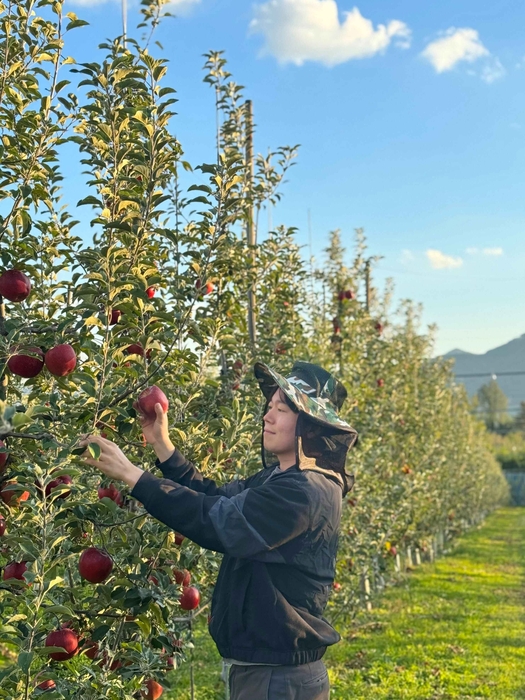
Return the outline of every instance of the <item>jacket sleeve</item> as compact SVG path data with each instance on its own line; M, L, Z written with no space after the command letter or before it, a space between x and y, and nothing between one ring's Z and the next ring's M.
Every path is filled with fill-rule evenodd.
M138 481L130 495L139 500L153 517L205 548L240 558L256 558L297 537L309 529L311 522L311 504L306 482L291 478L272 479L257 487L244 489L240 494L229 497L218 495L209 496L167 479L160 479L146 471Z
M165 478L187 487L193 490L210 495L222 495L228 497L235 495L243 491L249 479L235 479L226 484L218 485L214 480L204 477L195 467L177 448L172 455L164 462L160 462L156 460L155 464L162 472Z

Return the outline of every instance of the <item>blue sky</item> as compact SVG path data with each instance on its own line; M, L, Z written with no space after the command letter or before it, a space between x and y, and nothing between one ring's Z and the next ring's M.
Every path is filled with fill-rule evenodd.
M193 166L213 159L215 119L212 90L202 82L205 51L224 50L234 79L245 87L245 96L253 100L257 129L254 148L265 153L270 146L301 144L297 163L291 170L281 203L272 211L272 223L299 227L298 243L308 244L308 209L311 217L313 254L319 261L329 230L339 228L351 254L355 227L364 227L372 254L384 255L373 275L379 287L387 277L395 278L395 299L410 298L423 304L423 322L438 324L437 354L456 347L479 354L525 333L525 246L524 241L525 203L525 38L525 4L514 0L443 0L421 4L415 0L367 1L356 5L345 0L177 0L170 9L178 16L165 21L156 34L171 65L166 83L176 88L179 101L172 127ZM121 9L118 0L66 0L66 6L91 24L72 33L68 50L78 61L95 60L97 43L121 32ZM65 197L72 203L83 195L76 162L69 161ZM130 1L127 27L132 35L139 17L137 4ZM265 216L259 234L265 235Z

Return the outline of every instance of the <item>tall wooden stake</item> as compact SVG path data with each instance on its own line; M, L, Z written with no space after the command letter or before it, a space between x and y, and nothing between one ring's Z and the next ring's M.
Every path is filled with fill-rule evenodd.
M126 47L127 31L127 0L122 0L122 14L123 36L123 42L125 49Z
M367 259L365 263L365 274L366 296L366 309L369 313L370 307L370 259Z
M0 335L7 335L5 328L5 305L2 297L0 295ZM7 391L8 377L6 373L4 372L1 377L0 382L0 400L5 401L7 397Z
M251 100L247 100L245 104L246 112L246 134L245 157L247 169L247 187L249 200L247 210L247 243L251 248L253 271L255 273L256 257L256 234L254 223L252 194L253 176L253 117L252 104ZM255 280L253 280L248 293L248 329L253 352L256 350L256 320L255 307L256 303L255 290Z

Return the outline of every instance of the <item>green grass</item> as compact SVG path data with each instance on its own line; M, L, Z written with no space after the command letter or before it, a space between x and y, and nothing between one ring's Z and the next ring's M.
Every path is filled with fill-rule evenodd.
M331 700L476 700L487 697L496 700L525 699L525 593L522 588L525 569L525 509L509 509L495 512L479 530L473 531L460 540L452 553L433 564L425 564L409 575L402 584L386 591L373 613L362 614L352 629L338 628L343 640L328 650L324 658L331 680ZM197 700L217 700L224 697L224 683L220 680L221 662L203 619L195 628L194 673ZM167 696L172 699L185 700L189 697L189 664L170 675L176 679L176 689Z

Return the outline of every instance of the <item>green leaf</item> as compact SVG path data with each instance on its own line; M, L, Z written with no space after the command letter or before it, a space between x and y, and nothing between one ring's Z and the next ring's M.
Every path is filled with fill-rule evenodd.
M69 618L74 619L76 616L72 609L66 606L62 605L51 605L51 606L43 608L43 611L47 613L51 613L59 615L63 615Z
M18 665L24 674L28 672L34 657L34 652L23 651L19 653L18 660Z
M76 19L68 23L66 27L66 31L70 31L70 30L75 28L84 26L89 25L89 22L80 19Z
M101 450L100 446L96 443L89 443L87 447L87 448L93 459L97 460L100 458L101 454Z

